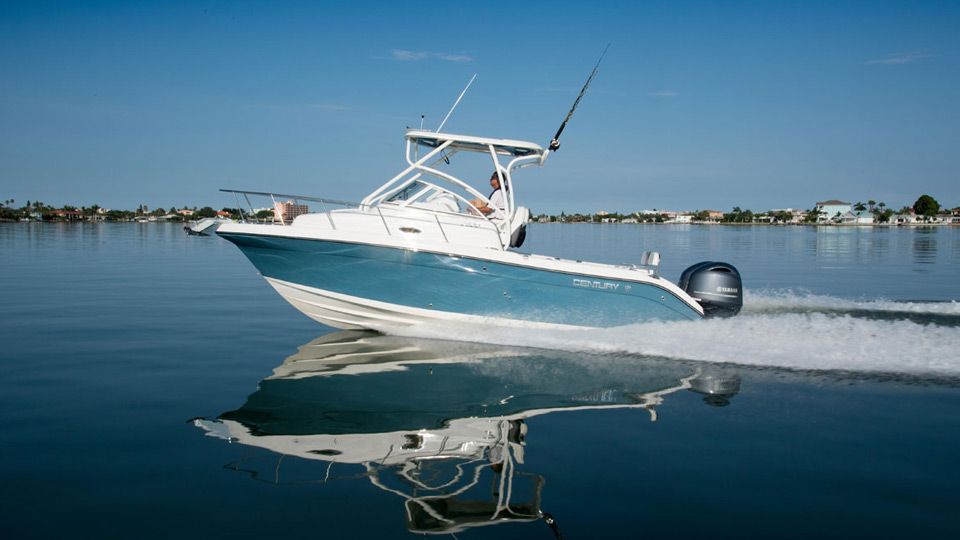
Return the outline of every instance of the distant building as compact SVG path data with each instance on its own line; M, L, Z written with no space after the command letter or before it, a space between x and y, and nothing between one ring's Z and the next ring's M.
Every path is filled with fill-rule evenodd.
M830 200L822 202L816 202L816 210L821 213L818 217L818 222L824 222L836 219L851 211L851 203L844 202L837 200Z
M60 219L72 221L77 220L82 220L83 216L81 212L76 210L64 210L56 209L58 210L53 210L52 214Z
M846 224L873 224L875 221L875 216L871 213L867 211L850 211L842 215L839 222Z
M188 209L184 209L178 210L177 213L185 217L192 217L195 212L194 210Z
M296 204L292 201L288 201L284 202L275 202L275 219L280 216L284 222L292 222L297 216L309 213L309 209L308 205Z
M784 222L789 223L798 223L805 220L807 213L805 210L796 209L792 208L785 208L783 209L773 209L768 212L771 216L775 216L779 213L783 213L790 214L792 217Z
M893 216L890 221L893 223L900 225L901 224L912 224L918 222L918 215L911 213L903 213L901 214L897 214Z

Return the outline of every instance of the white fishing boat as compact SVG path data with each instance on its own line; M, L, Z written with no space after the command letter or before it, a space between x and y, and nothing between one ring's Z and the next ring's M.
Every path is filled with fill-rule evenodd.
M237 245L279 294L307 316L337 329L380 329L437 321L523 327L610 327L653 320L674 321L737 313L742 305L742 284L736 268L724 263L705 262L687 268L678 285L658 275L660 255L645 251L635 265L601 264L519 252L531 213L520 203L517 171L533 166L542 167L550 154L558 149L564 123L547 149L530 142L444 133L415 128L406 130L406 168L357 203L282 194L228 190L253 208L250 197L268 197L275 211L274 223L237 222L220 225L216 233ZM457 172L461 159L472 156L494 166L490 184L495 190L487 195Z

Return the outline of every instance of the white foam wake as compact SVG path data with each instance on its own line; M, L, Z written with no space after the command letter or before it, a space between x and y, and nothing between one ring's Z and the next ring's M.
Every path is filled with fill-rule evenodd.
M540 330L482 327L445 324L428 324L401 330L402 335L436 339L465 340L501 345L596 353L624 353L677 359L808 370L833 370L956 375L960 373L960 325L923 324L908 320L885 320L813 311L804 313L749 313L732 318L684 322L657 322L636 324L607 329L581 330ZM828 298L815 300L807 299L817 305L845 305L845 309L883 309L884 301L852 302ZM912 309L952 310L956 308L951 304L945 305L918 303ZM905 306L898 302L895 310L902 311Z

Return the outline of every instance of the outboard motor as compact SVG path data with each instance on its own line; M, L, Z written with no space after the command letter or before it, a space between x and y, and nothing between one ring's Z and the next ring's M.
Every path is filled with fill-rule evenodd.
M530 213L527 208L521 206L517 208L511 221L511 230L510 247L517 248L521 247L524 242L526 234L526 224L529 220Z
M736 268L729 264L721 262L706 261L692 265L682 273L678 286L699 302L703 309L706 317L729 317L738 314L743 304L742 280Z
M521 247L524 242L526 235L526 225L524 224L514 231L511 236L510 247L517 248Z

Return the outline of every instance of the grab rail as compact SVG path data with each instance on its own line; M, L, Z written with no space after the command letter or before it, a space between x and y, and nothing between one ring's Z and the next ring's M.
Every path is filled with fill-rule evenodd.
M320 203L323 212L306 212L296 215L317 214L321 213L326 215L333 230L337 229L333 211L327 205L340 206L346 209L375 209L380 218L385 230L388 235L393 235L388 225L384 210L395 215L432 215L445 242L450 243L449 237L440 219L441 215L455 216L459 219L466 218L475 219L481 227L493 233L503 248L503 242L500 230L495 223L484 217L444 211L399 206L384 208L379 205L373 205L298 195L227 189L221 189L220 192L233 193L240 207L238 196L242 195L250 211L247 215L253 218L249 219L241 212L241 221L260 223L264 221L256 217L255 208L249 196L268 197L271 201L274 214L273 223L279 221L280 225L288 225L282 216L276 216L276 199L287 199L295 205L299 206L303 202L313 202Z

